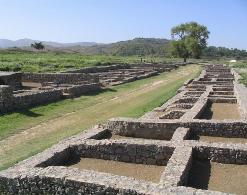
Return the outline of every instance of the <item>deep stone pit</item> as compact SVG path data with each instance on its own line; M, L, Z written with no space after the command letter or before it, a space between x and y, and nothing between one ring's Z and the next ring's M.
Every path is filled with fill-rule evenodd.
M37 165L37 167L43 167L60 166L76 168L80 170L90 170L113 174L121 176L125 176L148 181L159 183L161 175L165 170L165 167L173 152L174 148L170 147L164 147L156 145L146 145L132 144L127 142L127 144L117 143L117 142L112 144L106 141L103 145L102 142L93 139L88 141L88 144L84 144L74 147L67 149L61 153L54 154L51 158Z
M195 139L195 140L207 142L213 143L214 142L229 143L243 143L241 144L247 143L247 139L245 138L237 138L221 137L205 136L198 136L193 138Z
M159 183L162 172L165 170L165 166L149 165L130 163L116 161L99 159L87 158L79 158L81 159L77 162L71 163L67 166L82 169L92 170L101 172L115 174L115 175L131 177L135 178L139 180L144 180Z
M93 139L99 140L108 139L112 140L127 139L147 139L164 140L168 140L168 141L172 139L173 134L175 130L174 129L172 133L168 131L168 132L166 135L165 133L157 135L154 134L151 136L148 135L146 131L146 134L143 130L143 132L139 131L141 132L134 134L130 132L122 132L119 134L116 132L109 130L105 130L107 131L103 131L101 134L94 138Z
M233 164L226 164L215 162L210 162L210 160L204 159L194 159L192 165L189 175L188 183L187 185L194 188L208 190L219 191L223 192L230 193L245 195L247 191L247 164L243 165Z
M207 120L213 119L217 120L234 119L240 119L240 115L239 111L238 104L224 103L216 103L208 102L206 107L205 108L203 112L200 116L199 118L202 119L209 119Z

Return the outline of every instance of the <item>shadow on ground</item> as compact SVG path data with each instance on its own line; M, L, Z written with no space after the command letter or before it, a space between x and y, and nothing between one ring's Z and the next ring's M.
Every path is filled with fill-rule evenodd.
M190 173L188 181L188 186L199 189L207 190L208 189L208 185L211 173L211 165L209 160L200 160L194 159L192 165L190 172Z
M28 110L22 110L16 111L16 112L26 116L33 117L39 117L44 115L40 114L39 114L27 109Z
M112 88L102 88L99 90L93 91L83 94L83 96L95 96L101 94L99 93L112 92L117 92L117 90Z

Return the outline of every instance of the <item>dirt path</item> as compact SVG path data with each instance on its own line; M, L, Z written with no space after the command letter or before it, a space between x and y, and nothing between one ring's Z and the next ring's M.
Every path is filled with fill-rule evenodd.
M47 146L44 142L39 148L44 148L49 146L49 139L53 139L57 141L74 133L78 133L84 129L113 117L120 116L127 111L130 110L131 106L135 106L142 105L142 101L139 100L143 98L148 98L148 94L152 93L153 91L158 90L162 87L169 87L170 84L176 82L176 81L192 74L199 70L199 68L196 70L192 68L185 67L180 69L173 72L167 74L164 78L160 78L131 91L126 90L126 92L124 93L109 99L102 99L99 103L91 105L85 108L82 108L77 110L52 119L26 129L5 139L0 142L0 168L11 161L18 160L30 155L23 152L27 147L34 146L33 151L36 151L39 145L35 143L37 139L38 140L47 140ZM19 153L25 153L24 155Z

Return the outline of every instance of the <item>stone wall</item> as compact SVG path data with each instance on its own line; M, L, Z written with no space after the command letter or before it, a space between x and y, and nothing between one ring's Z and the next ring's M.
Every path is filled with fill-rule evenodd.
M189 63L175 64L161 64L152 63L148 64L119 64L107 66L103 66L91 67L75 70L70 70L65 72L70 73L87 73L93 76L98 76L101 84L105 86L111 85L112 86L130 82L137 80L146 78L157 75L160 73L170 71L179 67L180 66L186 65Z
M187 194L202 195L217 194L222 195L226 193L188 187L188 181L192 172L193 163L196 159L211 161L226 164L233 164L247 165L247 144L216 141L212 142L192 139L193 135L220 136L226 138L241 138L242 142L247 136L247 122L242 118L239 120L204 120L196 118L203 108L211 98L222 99L216 96L227 95L232 96L233 88L230 90L221 90L228 85L214 84L216 75L220 73L229 73L225 66L208 66L200 79L203 78L201 84L196 84L192 81L187 83L176 96L166 103L143 117L138 119L126 118L118 118L109 120L107 124L97 126L80 134L61 141L57 144L39 154L29 158L6 170L0 172L0 192L10 194L96 194L145 194L149 195L178 194ZM128 162L131 163L140 163L152 165L160 165L165 166L161 174L159 181L151 182L132 178L121 175L117 175L90 170L80 169L69 166L65 163L75 157L78 159L85 157ZM158 116L174 110L186 113L181 117L170 117L174 119L162 119ZM212 93L215 88L222 88L216 94ZM210 74L210 77L205 78L204 76ZM204 184L208 184L206 180ZM228 97L225 99L232 99Z
M226 137L247 138L247 126L245 122L243 121L216 121L200 120L196 120L194 121L183 125L189 127L191 127L190 128L193 134L194 133L200 135L211 136Z
M152 123L146 122L148 123L134 122L134 121L122 120L122 121L117 119L115 120L113 119L108 122L107 127L110 130L115 134L122 135L122 136L135 137L151 139L170 140L172 137L175 130L178 126L178 124L176 123L168 124L161 123L163 124Z
M147 68L151 69L150 68L156 71L161 72L170 71L177 68L181 66L186 66L184 65L193 64L189 62L186 63L175 63L171 64L159 63L147 63L135 65L133 66L140 68Z
M230 121L232 120L224 121L218 121L202 120L196 119L192 120L182 121L178 119L170 120L155 120L155 122L151 120L130 120L127 118L119 118L115 119L111 119L108 123L106 127L115 133L121 135L137 137L142 137L149 136L153 139L159 139L170 138L173 134L176 128L181 127L191 128L191 133L194 133L200 135L214 136L231 137L247 138L247 126L245 122L240 120L241 121Z
M80 73L39 73L23 73L22 77L22 81L25 82L35 82L39 83L52 82L58 83L75 84L79 84L83 82L86 83L98 83L99 81L98 76L93 76L88 74Z
M93 83L91 84L73 85L65 87L54 88L43 90L37 91L25 90L25 91L14 94L12 90L9 86L0 86L0 113L4 113L16 110L25 109L35 106L42 105L53 102L61 100L65 98L71 98L80 96L83 94L90 92L96 91L100 89L99 83Z
M23 94L19 94L15 95L12 94L12 98L6 99L1 103L0 101L0 113L5 113L10 111L23 109L31 107L48 103L57 101L63 98L63 94L61 90L57 89L52 89L54 90L50 90L31 92Z
M21 88L21 77L22 73L16 72L1 72L0 70L0 85L8 85L13 89L11 90L16 90Z
M160 115L160 119L178 119L182 117L185 113L186 112L180 111L169 111L169 112L161 116Z
M0 101L5 101L13 98L13 89L8 85L0 85Z
M29 94L21 95L15 95L14 98L13 102L14 106L14 109L18 109L27 108L34 106L41 105L48 103L54 102L62 99L63 98L63 94L61 90L59 89L51 89L53 90L48 90L37 92L32 92Z
M216 162L230 164L247 164L247 151L240 147L223 147L219 145L218 144L218 147L203 146L203 145L194 148L193 153L194 159L210 160Z
M124 69L129 68L132 66L129 64L115 64L117 65L102 66L88 67L80 69L74 70L69 70L65 72L67 73L94 73L103 72L107 72L111 70Z
M68 96L70 97L78 97L89 92L93 92L101 90L100 89L100 85L97 83L93 83L91 84L76 85L69 87L64 88L66 89L62 89L63 92L70 95Z
M96 75L91 75L83 73L18 73L0 72L0 114L16 110L24 109L57 101L66 98L77 97L83 94L87 93L91 91L95 91L100 89L99 77ZM42 87L33 87L26 88L22 87L21 82L25 82L42 83ZM6 85L1 85L2 82Z
M31 169L27 173L20 175L16 174L8 175L14 179L11 180L0 177L0 191L4 194L14 194L12 195L21 194L25 195L28 194L61 194L59 195L68 194L68 195L75 194L113 194L123 194L142 195L146 192L150 190L154 190L158 192L156 185L150 182L140 181L126 177L120 177L112 175L105 173L98 173L94 171L86 170L82 171L78 171L78 169L68 169L64 167L50 167L43 169L37 169L35 170Z
M163 141L138 139L118 140L92 140L91 138L96 136L101 133L108 130L99 126L94 129L90 130L79 135L63 140L56 145L40 154L32 157L7 170L0 172L0 192L10 194L27 194L31 193L44 194L76 194L80 193L85 194L94 194L98 193L107 194L153 194L157 195L168 194L217 194L222 195L225 193L196 189L182 186L187 184L188 177L192 163L195 158L206 159L222 163L247 164L247 149L245 145L223 144L215 143L213 144L194 141L188 141L184 140L189 129L183 128L176 129L176 136L171 142ZM148 182L143 180L139 180L128 177L99 172L91 170L82 170L75 168L63 166L65 162L75 155L82 157L99 158L104 159L117 160L134 163L157 164L166 166L161 175L159 183Z
M184 66L192 63L187 62L189 63L184 63L166 64L157 64L153 63L137 64L118 64L106 66L100 66L81 68L83 69L72 70L64 71L67 73L92 73L107 72L112 70L125 69L135 68L144 69L148 68L159 72L170 71L170 70L178 68L180 66Z
M173 147L161 146L154 144L139 145L138 143L129 142L128 144L113 142L110 143L106 141L99 142L98 140L87 140L86 144L82 144L72 147L68 148L61 152L57 153L46 161L43 162L36 167L59 166L66 165L66 162L73 158L93 158L109 160L141 164L157 165L162 166L166 165L173 152L174 148Z
M13 94L13 90L10 86L6 85L0 85L0 113L3 113L7 111L9 107L10 109L13 105L12 103L14 98Z

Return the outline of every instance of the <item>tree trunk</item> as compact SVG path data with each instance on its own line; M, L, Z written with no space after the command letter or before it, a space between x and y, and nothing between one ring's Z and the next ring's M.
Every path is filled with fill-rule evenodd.
M186 56L185 58L184 56L184 62L188 61L187 60Z

